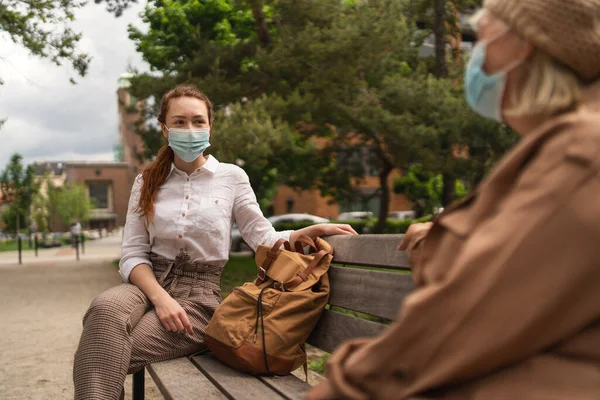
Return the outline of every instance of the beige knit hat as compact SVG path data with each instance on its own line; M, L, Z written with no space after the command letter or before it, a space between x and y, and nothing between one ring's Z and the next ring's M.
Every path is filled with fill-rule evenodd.
M582 78L587 81L593 81L600 78L600 0L485 0L484 7L498 17L503 20L512 28L535 46L564 64L568 65Z

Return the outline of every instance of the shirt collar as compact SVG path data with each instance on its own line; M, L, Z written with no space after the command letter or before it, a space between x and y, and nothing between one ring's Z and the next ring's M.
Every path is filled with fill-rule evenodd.
M207 158L205 163L197 170L194 173L198 172L203 169L204 169L213 174L215 174L217 170L220 163L219 162L216 158L211 155L210 154ZM168 177L167 175L167 179L170 177L174 170L180 171L176 168L175 163L171 162L171 167Z

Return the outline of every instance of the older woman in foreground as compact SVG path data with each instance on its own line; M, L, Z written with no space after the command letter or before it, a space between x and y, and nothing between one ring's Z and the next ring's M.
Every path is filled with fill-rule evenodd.
M408 251L417 288L405 301L395 323L381 337L354 341L343 346L329 359L327 380L309 393L308 399L399 399L418 398L455 399L600 399L600 0L486 0L475 22L479 39L467 68L465 84L468 103L481 115L511 125L523 138L470 197L447 210L433 223L412 226L399 248Z

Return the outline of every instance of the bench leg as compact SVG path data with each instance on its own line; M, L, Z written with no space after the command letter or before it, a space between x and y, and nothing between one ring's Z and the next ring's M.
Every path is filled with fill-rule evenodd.
M144 400L145 396L145 368L133 374L133 400Z

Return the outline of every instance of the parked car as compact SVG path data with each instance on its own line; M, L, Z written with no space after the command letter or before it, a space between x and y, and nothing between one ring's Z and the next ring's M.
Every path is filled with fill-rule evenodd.
M267 218L272 225L283 223L287 223L308 222L312 224L325 223L329 223L328 219L309 214L294 213L296 214L284 214ZM235 223L232 228L232 242L231 251L236 252L253 250L244 242L238 227Z
M388 214L387 218L389 219L396 220L415 219L416 215L414 211L391 211L393 212L388 212Z
M367 220L373 217L373 213L369 211L356 211L352 212L345 212L340 214L337 219L339 221L346 221Z
M288 223L309 222L313 224L324 223L328 223L330 219L320 217L313 215L305 213L294 213L290 214L286 214L275 216L269 217L268 220L274 225L280 223Z

